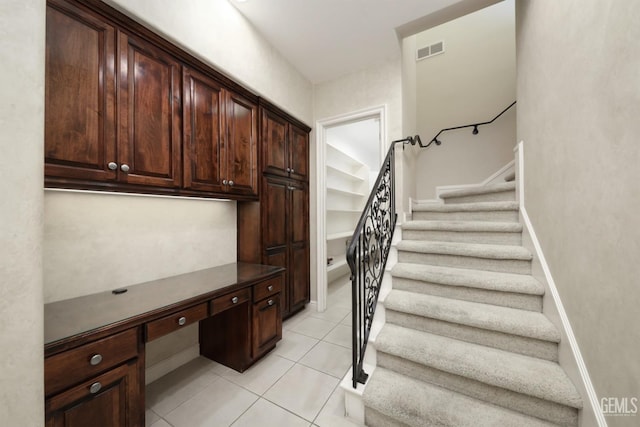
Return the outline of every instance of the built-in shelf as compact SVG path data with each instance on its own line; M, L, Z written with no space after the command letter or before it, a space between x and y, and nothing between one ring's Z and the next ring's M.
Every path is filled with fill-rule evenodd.
M334 255L332 256L334 259L332 264L327 266L327 272L329 273L341 268L347 266L346 256L343 254L339 255Z
M346 214L361 214L362 211L357 209L327 209L327 213Z
M336 240L344 238L348 238L352 237L353 233L353 231L347 231L343 232L330 234L327 235L326 239L329 240Z
M340 189L331 187L327 187L327 191L330 192L352 196L364 197L365 195L366 194L355 192L353 191Z
M334 166L328 165L327 166L327 170L332 172L335 173L339 174L348 179L357 182L361 182L366 180L366 178L344 170Z

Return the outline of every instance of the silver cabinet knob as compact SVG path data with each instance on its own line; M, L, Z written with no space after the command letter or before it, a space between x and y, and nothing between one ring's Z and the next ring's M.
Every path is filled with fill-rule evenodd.
M292 172L291 168L287 167L286 170L288 173Z
M100 382L95 382L90 386L89 390L91 394L95 394L99 392L101 390L102 386Z
M109 162L108 165L108 169L111 170L116 170L118 166L117 165L115 162Z
M94 354L90 359L90 364L93 366L95 366L101 363L103 359L102 355L100 354Z
M293 168L289 171L292 173L294 173L294 169Z
M125 164L122 164L120 167L121 171L127 173L131 170L130 169L129 165Z
M223 179L222 184L224 185L228 185L228 181L225 179Z
M186 317L183 316L178 319L178 323L181 327L182 326L186 324L186 319L187 321Z
M238 303L239 299L237 296L234 296L231 300L233 304L234 304Z
M229 180L229 186L234 186L234 181L233 180Z
M272 291L273 289L273 285L269 285L267 288L268 291Z
M267 304L270 306L272 306L274 304L274 300L272 299L270 299Z

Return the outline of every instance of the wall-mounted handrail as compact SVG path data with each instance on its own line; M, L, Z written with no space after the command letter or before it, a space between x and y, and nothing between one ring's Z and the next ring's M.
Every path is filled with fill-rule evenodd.
M346 259L351 271L352 293L352 327L353 387L356 388L358 382L365 383L368 376L363 367L365 353L377 301L397 219L395 204L395 149L396 143L411 144L421 144L421 138L417 135L392 142L347 249Z
M423 144L421 141L417 141L421 148L426 148L433 144L439 145L443 142L437 139L444 132L466 128L473 127L472 135L477 135L479 132L478 127L481 126L491 124L516 104L516 101L513 102L492 119L490 121L482 122L459 126L446 128L441 129L427 144ZM411 144L415 145L416 141Z

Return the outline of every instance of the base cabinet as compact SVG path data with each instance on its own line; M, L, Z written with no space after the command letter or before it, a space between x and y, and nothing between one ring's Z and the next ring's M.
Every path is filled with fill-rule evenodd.
M144 411L140 403L142 399L140 383L138 376L138 358L125 364L110 370L103 374L84 382L77 386L52 397L46 400L46 427L125 427L144 426Z

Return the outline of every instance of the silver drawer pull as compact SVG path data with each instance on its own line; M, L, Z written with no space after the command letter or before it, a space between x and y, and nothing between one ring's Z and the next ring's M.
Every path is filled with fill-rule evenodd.
M274 300L272 299L271 298L268 302L268 305L271 306L274 304Z
M95 382L90 386L89 390L91 394L95 394L99 392L101 390L102 386L100 382Z
M273 285L269 285L267 288L268 291L273 291Z
M234 296L231 300L233 304L234 304L238 303L239 299L237 296Z
M178 323L181 327L182 326L186 324L186 319L187 321L186 317L183 316L178 319Z
M90 359L90 364L93 366L95 366L101 363L103 359L102 355L100 354L94 354Z
M115 170L119 167L118 166L115 162L109 162L108 165L108 169L111 170Z

